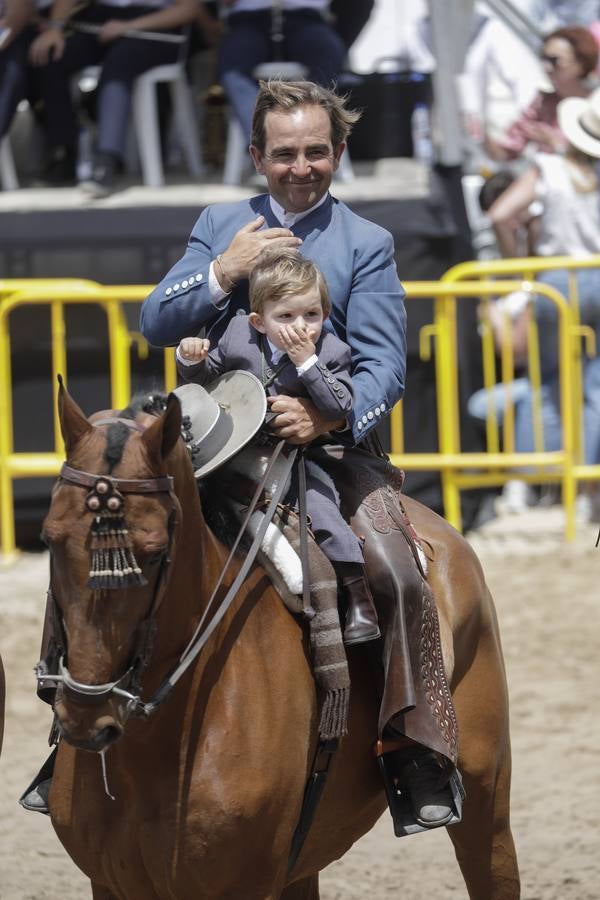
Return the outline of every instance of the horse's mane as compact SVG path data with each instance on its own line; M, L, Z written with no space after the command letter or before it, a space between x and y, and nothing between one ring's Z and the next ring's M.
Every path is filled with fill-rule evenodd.
M137 393L130 401L129 405L118 412L119 418L135 420L138 413L143 412L156 416L162 415L166 409L168 395L160 392L152 393ZM104 458L109 467L109 472L112 472L113 468L121 459L125 444L131 432L124 423L118 422L109 426L107 433L107 441L104 453Z

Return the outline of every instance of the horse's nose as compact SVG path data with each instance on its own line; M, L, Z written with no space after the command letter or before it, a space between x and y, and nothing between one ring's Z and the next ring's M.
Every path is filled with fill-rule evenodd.
M106 748L120 737L122 733L122 729L114 723L106 726L96 733L92 740L95 745L92 749L97 750L101 750Z
M111 744L115 742L122 735L123 729L113 719L110 723L98 728L90 735L85 737L78 737L71 733L65 728L61 728L63 736L68 743L77 748L89 751L97 752L107 748Z

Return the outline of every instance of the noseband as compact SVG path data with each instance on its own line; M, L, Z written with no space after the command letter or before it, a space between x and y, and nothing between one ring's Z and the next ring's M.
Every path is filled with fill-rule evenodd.
M37 671L38 689L61 684L65 693L72 696L79 703L92 704L102 702L112 695L116 695L125 705L125 713L144 715L143 704L139 698L141 676L150 656L155 617L166 588L170 553L176 522L177 505L171 475L142 479L126 479L88 473L64 463L59 474L60 481L89 489L84 504L85 509L93 513L90 534L91 565L88 586L97 591L122 589L147 584L136 561L124 515L125 495L168 493L172 501L172 508L169 516L167 553L163 555L148 616L140 626L137 643L128 670L117 680L103 684L90 684L79 682L70 675L65 660L67 644L61 613L50 587L49 593L56 625L55 634L62 634L63 652L59 657L58 674L47 674L42 662ZM131 419L111 418L98 421L94 425L115 424L120 422L130 428L141 431L145 430Z

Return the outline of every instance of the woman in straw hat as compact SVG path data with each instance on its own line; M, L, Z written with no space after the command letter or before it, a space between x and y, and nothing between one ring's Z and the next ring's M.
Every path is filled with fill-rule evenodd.
M538 153L534 162L492 205L488 214L495 228L499 243L505 256L516 256L514 224L534 200L539 199L543 206L536 249L538 256L550 257L563 255L585 259L600 252L600 202L598 168L600 157L600 87L587 98L570 97L558 105L558 121L566 142L565 153ZM559 377L557 343L557 314L555 305L545 297L538 296L535 301L535 312L539 332L545 450L561 447L561 427L558 402ZM584 360L584 437L585 463L590 464L600 462L600 356ZM600 268L585 268L577 273L580 321L593 329L600 348ZM523 452L534 449L530 400L519 404L516 413L516 449ZM555 288L565 296L569 296L568 273L562 268L539 273L538 280Z

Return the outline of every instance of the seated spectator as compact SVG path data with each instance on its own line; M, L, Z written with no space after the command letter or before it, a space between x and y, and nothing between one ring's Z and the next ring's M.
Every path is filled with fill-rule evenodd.
M504 241L509 243L514 240L513 220L526 211L537 197L543 203L537 247L538 255L548 257L563 255L584 258L600 253L600 195L597 162L600 157L600 87L588 98L567 98L558 105L558 121L567 146L564 154L538 153L534 164L500 195L490 208L489 215L497 231L505 230ZM538 325L542 379L542 400L545 450L556 450L562 446L559 406L559 380L556 306L548 299L539 295L535 301L535 314ZM584 397L584 458L586 465L600 462L600 355L590 359L584 356L582 378ZM593 328L600 349L600 268L585 268L577 272L578 306L580 322ZM516 428L517 451L528 451L534 448L531 396L518 404ZM566 296L570 295L567 271L554 269L539 274L538 280L555 288Z
M500 252L504 257L525 256L536 256L536 249L541 205L540 201L534 201L528 209L519 211L512 223L515 233L515 239L506 247L504 243L504 231L496 232ZM479 204L482 211L487 213L498 198L516 180L516 175L508 169L502 169L487 178L481 188L479 194Z
M175 63L180 57L185 39L181 31L182 26L192 21L197 13L197 0L146 0L143 4L122 0L105 0L91 3L73 16L76 0L54 0L47 29L35 40L30 49L32 64L42 67L42 95L46 112L46 128L51 157L46 179L52 184L74 183L78 129L78 124L71 97L71 77L84 67L101 64L102 68L98 89L97 130L91 178L80 185L90 196L99 197L108 194L113 188L124 157L133 83L138 76L156 66ZM148 32L157 32L157 37L148 37Z
M32 88L27 56L30 45L37 35L37 15L45 13L53 0L0 0L0 139L8 133L19 103L31 95Z
M341 70L346 54L346 48L340 36L326 17L330 0L282 0L277 6L281 8L282 34L273 31L275 4L270 0L228 0L226 28L221 42L219 60L219 77L233 111L241 124L246 138L250 142L252 117L259 85L253 74L259 64L277 61L296 62L304 66L306 79L330 87Z
M492 158L500 160L515 159L522 155L530 143L537 150L551 153L564 150L567 143L557 121L557 107L561 100L570 97L587 98L592 87L590 78L598 63L598 45L588 29L577 26L559 28L547 36L544 41L541 58L545 71L552 86L552 92L540 91L518 119L498 142L488 136L485 149Z

